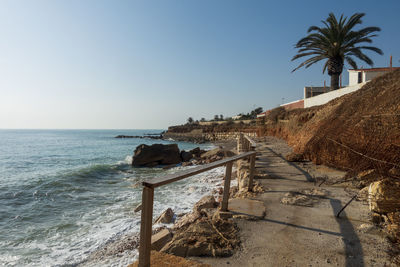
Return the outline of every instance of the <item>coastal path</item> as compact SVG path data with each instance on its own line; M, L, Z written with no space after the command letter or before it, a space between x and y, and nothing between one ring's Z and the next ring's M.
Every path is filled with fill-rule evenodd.
M354 266L392 266L386 252L390 246L379 229L375 228L370 221L368 207L364 201L355 200L341 213L339 218L335 216L341 208L351 199L356 192L327 181L334 181L342 178L345 173L322 166L317 166L309 162L297 163L286 161L284 156L292 151L284 141L271 137L267 137L257 140L256 174L254 178L261 183L265 191L253 198L263 202L267 210L266 215L263 219L254 221L242 219L236 219L240 230L241 248L230 258L193 258L198 261L215 266Z

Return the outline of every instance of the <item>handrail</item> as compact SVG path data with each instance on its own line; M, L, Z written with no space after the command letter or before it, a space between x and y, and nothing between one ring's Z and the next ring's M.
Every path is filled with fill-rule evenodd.
M241 154L224 159L200 166L188 170L184 170L178 173L172 174L142 182L143 186L154 188L174 182L192 176L212 169L218 167L225 165L228 163L236 161L243 158L247 158L255 154L255 152L247 152Z
M243 152L254 151L256 147L256 142L253 141L249 136L242 133L240 133L237 142L237 148L238 152Z
M140 236L139 257L139 267L150 267L150 261L151 241L152 229L153 206L154 198L154 189L160 186L168 184L221 166L226 165L225 180L224 184L223 197L221 204L221 211L228 211L228 205L232 167L234 162L241 159L249 158L250 160L249 191L251 191L253 186L253 180L255 164L256 151L251 151L250 147L255 147L255 142L246 136L243 139L243 134L241 134L238 139L238 144L243 141L249 147L249 150L243 153L238 154L238 155L217 161L204 165L187 170L142 182L143 187Z
M251 139L248 135L244 135L245 139L249 142L251 147L254 148L256 147L256 142Z

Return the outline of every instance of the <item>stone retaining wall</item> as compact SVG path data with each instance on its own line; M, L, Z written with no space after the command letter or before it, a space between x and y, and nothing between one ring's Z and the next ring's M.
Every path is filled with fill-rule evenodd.
M240 133L241 132L219 132L209 133L211 132L204 133L197 130L187 133L182 133L166 132L164 135L164 139L172 138L173 139L179 141L203 142L212 141L237 139L237 138ZM249 137L254 137L258 136L256 132L250 132L246 133Z

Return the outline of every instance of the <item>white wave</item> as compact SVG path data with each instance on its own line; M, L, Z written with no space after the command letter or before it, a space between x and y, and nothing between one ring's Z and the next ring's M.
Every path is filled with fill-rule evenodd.
M133 156L131 155L127 155L123 161L119 161L118 160L117 165L126 165L126 164L130 165L132 164Z
M106 243L117 239L121 236L131 233L138 233L140 229L140 213L134 213L132 209L136 204L141 202L141 189L135 189L123 191L118 191L110 200L107 206L102 206L81 215L79 219L73 222L73 227L77 228L71 232L62 230L53 233L45 239L22 243L14 248L17 250L38 251L37 255L31 259L29 266L55 266L69 264L75 264L83 262L83 266L126 266L136 260L138 255L137 250L129 251L101 259L103 262L85 262L92 252L102 248ZM158 217L165 209L170 208L177 214L190 212L197 201L202 197L209 194L218 186L223 186L224 167L220 167L159 188L155 193L153 218ZM10 254L0 256L0 265L5 262L12 265L20 266L26 264L25 259ZM193 167L177 167L161 173L173 173ZM154 176L154 172L144 173L142 178L136 178L136 182L145 178ZM68 213L64 216L68 219Z

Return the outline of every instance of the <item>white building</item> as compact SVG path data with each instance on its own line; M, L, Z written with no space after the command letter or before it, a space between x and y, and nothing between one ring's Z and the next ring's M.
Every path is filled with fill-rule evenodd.
M332 100L336 98L344 95L358 90L364 85L372 79L384 74L395 70L400 69L400 67L388 67L379 68L359 69L349 69L349 86L341 88L331 91L323 92L324 87L305 87L304 92L304 108L321 105L327 103Z
M376 77L380 76L388 72L398 69L400 69L400 67L386 67L384 68L379 68L359 69L350 69L348 70L349 74L349 86L353 86L362 83L367 82L371 80Z
M234 120L238 120L244 115L235 115L237 116L232 116L233 121Z

